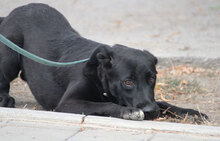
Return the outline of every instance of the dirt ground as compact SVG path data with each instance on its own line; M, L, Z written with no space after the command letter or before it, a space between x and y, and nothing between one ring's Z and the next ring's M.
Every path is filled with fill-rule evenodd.
M181 107L187 108L191 108L203 113L207 114L210 120L209 122L205 120L203 124L210 125L220 126L220 71L202 68L191 67L188 65L182 65L178 66L174 66L169 68L160 69L160 65L158 68L158 75L157 84L155 90L156 99L168 102ZM192 123L192 121L186 121L182 116L182 120L164 119L160 119L162 120L175 122L188 123Z
M211 121L204 121L203 125L204 124L209 125L220 126L220 71L212 70L201 68L190 67L189 65L181 65L179 66L175 66L163 68L159 65L157 69L158 71L158 75L157 84L155 90L155 95L157 100L162 100L170 103L179 106L187 108L192 108L197 110L208 115ZM29 89L27 84L19 78L14 80L11 84L10 95L14 97L16 101L16 108L22 108L36 110L43 110L41 106L36 102ZM164 118L157 119L157 121L165 121L187 123L194 123L191 121L186 120L186 117L183 117L181 120L177 120Z

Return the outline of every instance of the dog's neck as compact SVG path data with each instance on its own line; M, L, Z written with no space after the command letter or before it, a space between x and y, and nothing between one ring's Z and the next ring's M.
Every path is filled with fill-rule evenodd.
M101 80L95 79L90 79L88 78L93 85L95 85L96 90L97 89L99 97L100 98L102 102L109 102L118 103L116 98L112 95L110 91L104 89L100 81Z

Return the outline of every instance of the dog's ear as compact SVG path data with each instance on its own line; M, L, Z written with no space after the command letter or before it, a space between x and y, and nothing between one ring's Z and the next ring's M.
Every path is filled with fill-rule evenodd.
M144 50L142 51L153 59L155 66L158 62L158 59L152 54L148 51Z
M158 62L158 61L157 57L153 56L154 58L155 66Z
M111 49L112 50L109 46L105 45L100 45L102 46L97 47L93 52L90 58L90 59L87 64L90 65L102 65L107 68L110 68L112 65L112 53Z
M89 61L87 62L85 67L84 70L83 69L85 75L96 75L97 73L97 67L100 66L103 68L108 69L112 67L112 51L111 47L110 47L106 45L101 45L95 49L91 55Z

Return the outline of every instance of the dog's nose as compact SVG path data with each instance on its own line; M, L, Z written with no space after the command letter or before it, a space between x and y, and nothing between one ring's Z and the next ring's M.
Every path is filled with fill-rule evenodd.
M159 108L157 104L153 104L151 105L147 105L141 109L145 112L151 113L156 112L160 109Z
M156 104L148 105L142 108L143 111L145 115L145 118L143 119L148 120L152 120L159 117L160 113L160 111L159 106L155 103Z
M148 104L144 103L141 103L137 105L137 108L139 108L143 110L145 112L151 112L149 113L154 112L155 112L159 110L159 106L155 103Z
M155 103L150 103L152 104L139 104L138 103L137 108L141 108L143 111L145 115L145 120L151 120L157 118L159 116L160 112L159 106Z

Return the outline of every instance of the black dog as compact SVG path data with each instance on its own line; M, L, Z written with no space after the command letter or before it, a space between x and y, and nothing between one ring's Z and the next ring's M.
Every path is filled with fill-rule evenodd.
M51 67L42 65L24 57L13 51L0 42L0 107L14 107L15 102L13 98L9 96L9 83L18 76L19 71L21 71L21 78L27 82L33 94L38 102L47 110L54 110L60 112L76 113L80 114L93 115L108 116L134 120L152 119L166 115L173 117L172 113L179 115L187 114L191 116L196 116L200 119L207 116L191 109L185 109L176 107L164 102L155 102L154 95L154 90L156 79L156 69L157 59L149 52L134 49L120 45L115 45L112 47L89 40L82 37L73 29L63 15L54 9L44 4L31 4L14 9L7 17L0 19L0 33L13 42L24 49L37 55L47 59L59 62L68 62L81 59L90 58L88 62L69 67ZM164 112L165 110L170 112Z

